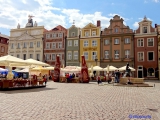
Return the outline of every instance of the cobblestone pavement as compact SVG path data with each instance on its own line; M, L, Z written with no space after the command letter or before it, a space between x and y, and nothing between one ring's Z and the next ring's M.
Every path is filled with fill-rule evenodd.
M0 91L0 120L129 120L131 116L131 120L137 120L141 118L132 118L138 116L146 116L147 118L143 118L143 120L151 119L152 120L160 120L160 83L148 82L152 85L155 84L155 87L130 87L114 86L111 84L107 85L99 86L95 83L84 84L72 83L60 83L48 82L46 88L41 88L25 90L5 91Z

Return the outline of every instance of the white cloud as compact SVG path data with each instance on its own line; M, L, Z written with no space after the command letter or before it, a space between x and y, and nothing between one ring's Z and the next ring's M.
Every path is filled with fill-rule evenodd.
M138 22L135 22L133 25L134 28L138 29L139 25Z
M27 1L26 0L22 0L22 3L27 4Z
M160 1L158 0L152 0L157 3Z

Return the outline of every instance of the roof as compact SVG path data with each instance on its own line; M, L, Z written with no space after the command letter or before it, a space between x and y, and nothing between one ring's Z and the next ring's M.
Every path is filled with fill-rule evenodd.
M6 38L9 39L9 36L5 35L0 33L0 37Z

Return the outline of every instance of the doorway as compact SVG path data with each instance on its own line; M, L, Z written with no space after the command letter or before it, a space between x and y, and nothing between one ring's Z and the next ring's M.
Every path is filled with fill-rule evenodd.
M143 78L143 66L138 66L137 75L138 78Z

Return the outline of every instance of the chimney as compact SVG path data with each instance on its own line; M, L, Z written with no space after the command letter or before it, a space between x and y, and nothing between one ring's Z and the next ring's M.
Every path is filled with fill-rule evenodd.
M157 28L157 24L155 24L155 28Z
M101 25L101 21L99 20L97 20L97 27L100 27Z

